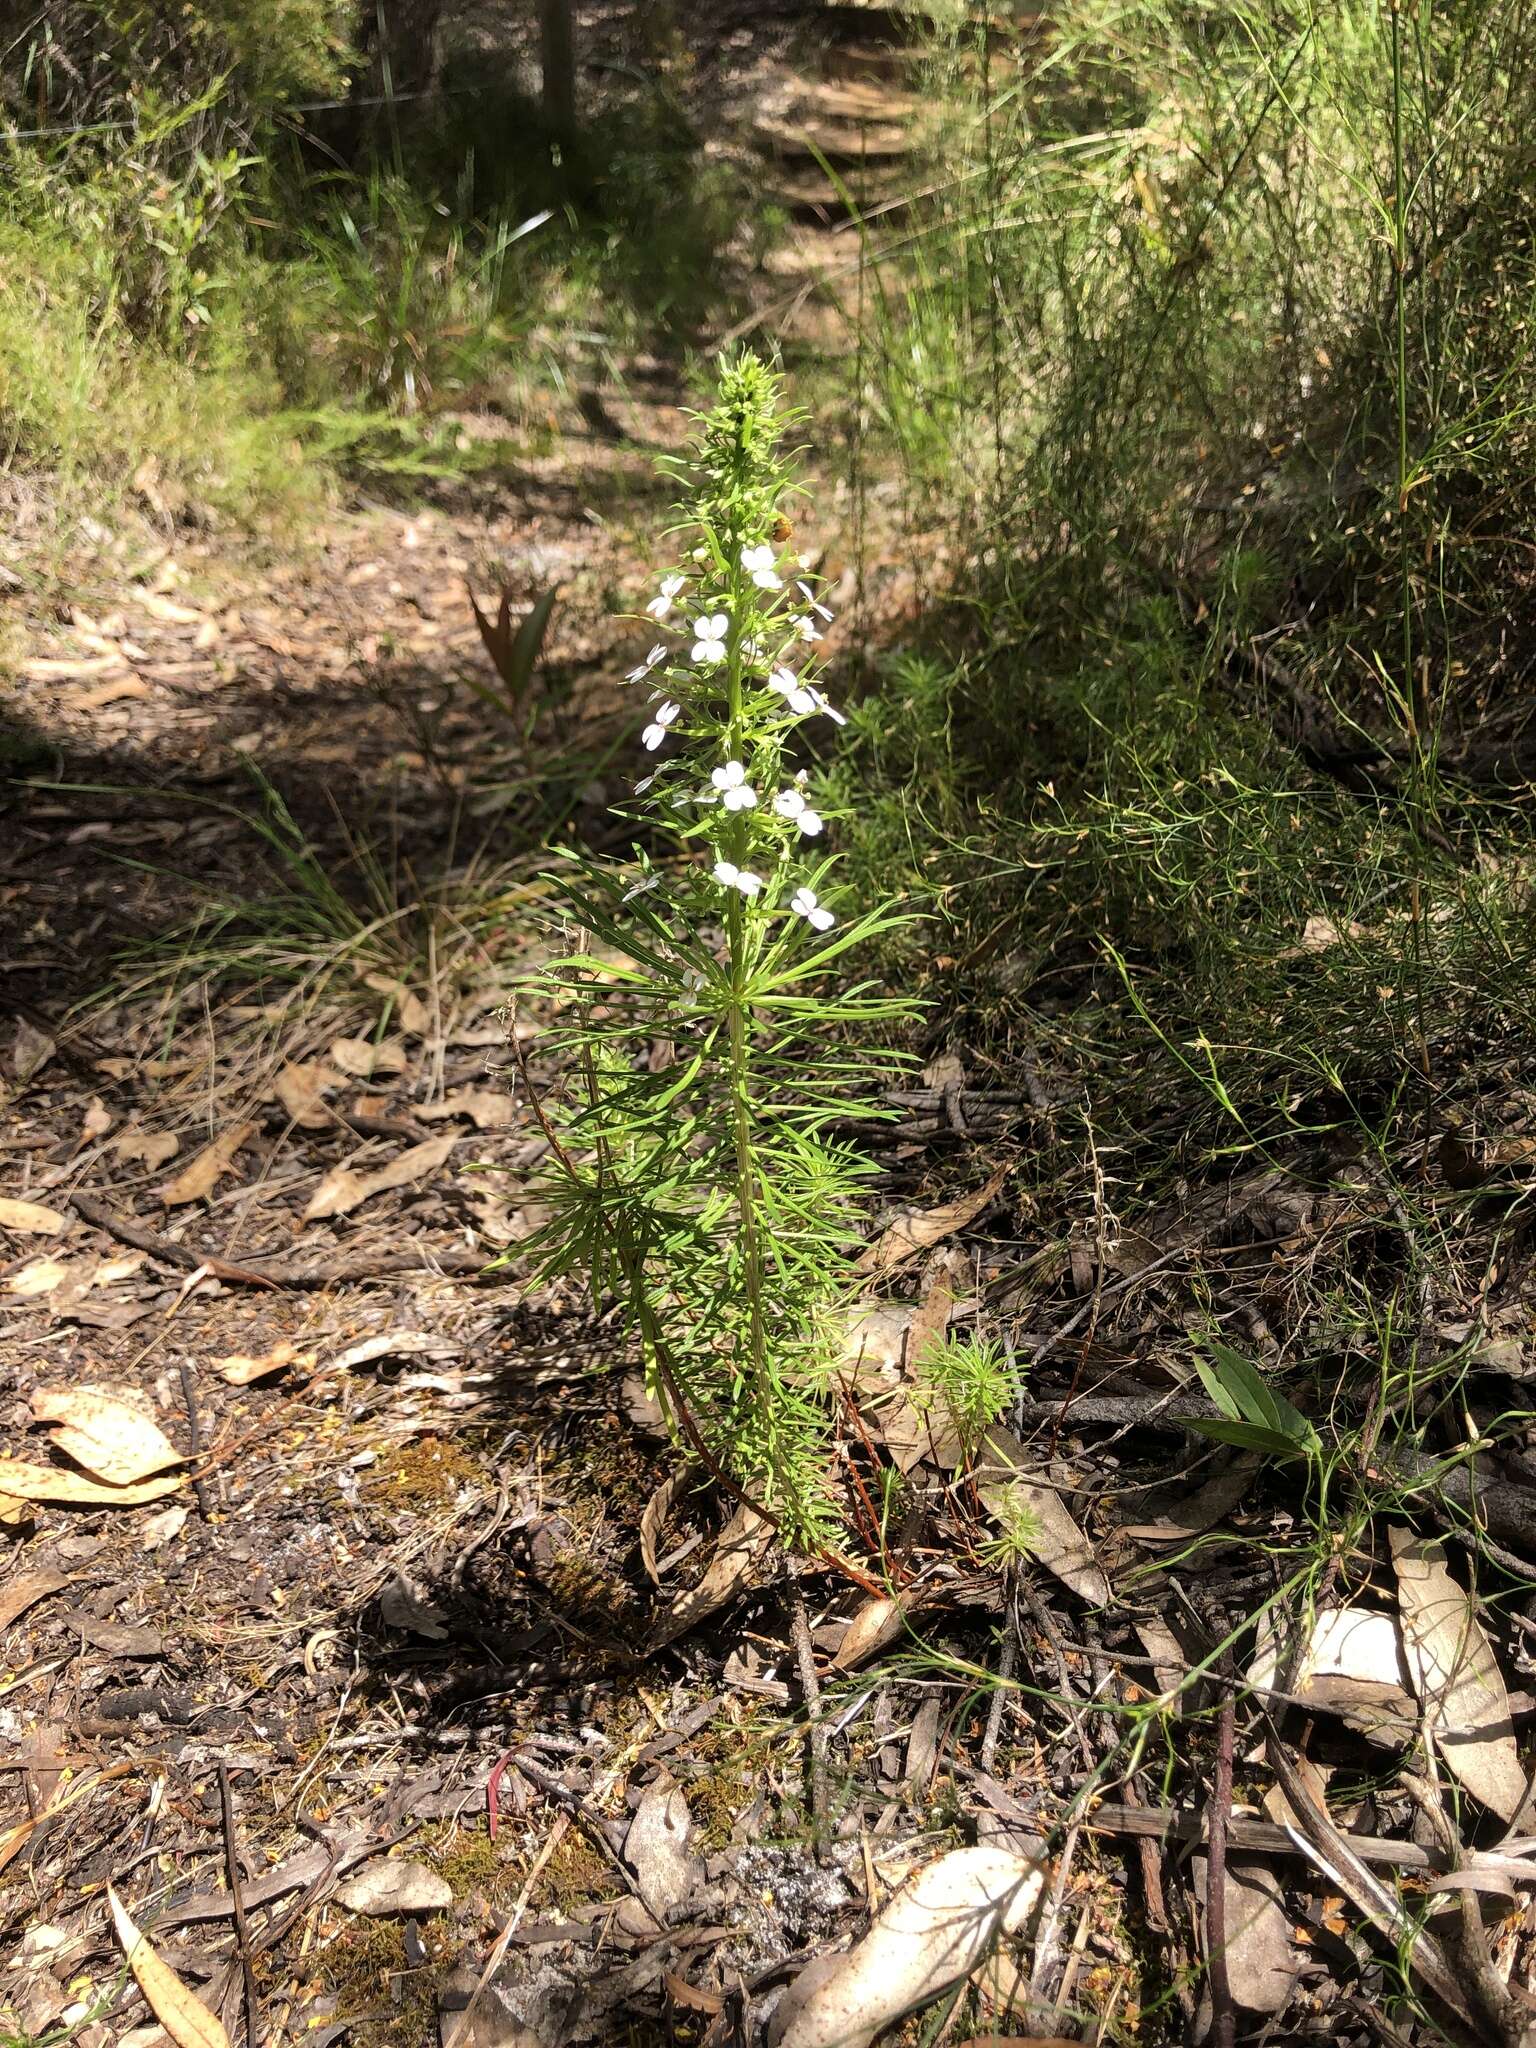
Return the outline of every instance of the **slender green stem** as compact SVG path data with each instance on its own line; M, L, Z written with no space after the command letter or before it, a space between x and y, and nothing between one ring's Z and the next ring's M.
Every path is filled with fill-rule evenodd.
M1422 779L1427 717L1415 671L1411 561L1408 525L1409 479L1409 440L1406 303L1407 221L1406 158L1403 115L1404 93L1401 0L1387 0L1390 20L1392 85L1393 201L1392 212L1395 326L1395 386L1397 441L1397 508L1400 573L1403 694L1409 713L1413 743Z
M766 1349L762 1299L762 1267L755 1187L756 1168L752 1140L747 983L747 937L744 899L732 890L727 912L727 936L730 970L729 1034L729 1088L731 1097L737 1185L737 1203L750 1312L750 1350L754 1398L761 1396L766 1376ZM727 660L728 742L732 758L739 758L743 729L742 704L742 619L744 588L739 562L741 538L732 533L731 626ZM746 859L749 836L744 820L735 829L732 857L739 863Z

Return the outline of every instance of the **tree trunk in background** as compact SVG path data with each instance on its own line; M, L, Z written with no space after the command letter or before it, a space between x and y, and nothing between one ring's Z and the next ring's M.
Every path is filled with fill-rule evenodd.
M576 126L576 88L574 42L571 0L539 0L539 16L543 106L554 137L563 145L574 140Z

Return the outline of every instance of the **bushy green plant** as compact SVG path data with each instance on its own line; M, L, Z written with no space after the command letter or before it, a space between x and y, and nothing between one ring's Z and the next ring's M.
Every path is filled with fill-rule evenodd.
M674 1428L716 1469L796 1535L814 1539L830 1519L827 1425L818 1396L835 1336L833 1312L847 1290L867 1164L836 1133L889 1058L878 1031L909 1007L900 996L843 978L850 953L897 921L888 907L841 915L814 785L795 761L801 721L841 718L814 676L823 607L776 539L789 486L778 379L751 354L726 363L687 478L684 561L646 608L662 633L630 680L651 695L641 745L656 761L636 788L635 831L682 848L621 863L579 861L563 884L580 945L553 962L526 991L550 1010L545 1043L572 1077L566 1096L545 1108L552 1151L545 1194L554 1214L536 1249L543 1277L579 1270L598 1306L616 1300ZM685 606L680 643L671 644L673 614Z

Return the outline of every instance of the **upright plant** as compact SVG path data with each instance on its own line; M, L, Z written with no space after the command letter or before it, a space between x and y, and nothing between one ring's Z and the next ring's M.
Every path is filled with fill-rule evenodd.
M645 608L662 635L628 680L651 694L641 745L654 759L628 812L642 850L626 863L579 860L566 896L578 946L542 971L535 989L553 1008L552 1047L580 1082L560 1104L538 1105L552 1143L547 1188L552 1217L537 1243L543 1275L583 1271L596 1306L616 1300L672 1426L710 1466L799 1540L819 1541L832 1520L824 1391L867 1164L836 1132L852 1114L875 1114L859 1093L894 1055L870 1038L908 1007L901 998L842 978L844 956L897 919L889 908L839 918L804 746L807 727L844 721L815 681L825 606L791 557L785 505L794 487L782 446L786 424L776 374L749 353L726 363L691 459L675 466L686 486L686 558Z

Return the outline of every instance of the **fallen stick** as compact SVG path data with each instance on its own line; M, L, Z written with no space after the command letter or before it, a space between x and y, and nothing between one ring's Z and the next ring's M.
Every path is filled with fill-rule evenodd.
M311 1290L409 1273L479 1274L489 1266L495 1254L452 1249L426 1253L377 1253L337 1259L295 1269L263 1263L232 1262L199 1253L146 1226L122 1216L95 1198L76 1193L68 1198L80 1218L127 1245L187 1271L202 1267L220 1279L278 1290Z
M1200 1814L1106 1803L1096 1808L1082 1823L1089 1829L1114 1835L1207 1844L1206 1821ZM1404 1869L1440 1872L1450 1868L1449 1858L1414 1843L1348 1833L1343 1838L1360 1862ZM1293 1857L1302 1853L1286 1829L1236 1814L1229 1816L1226 1826L1226 1847L1242 1851Z

